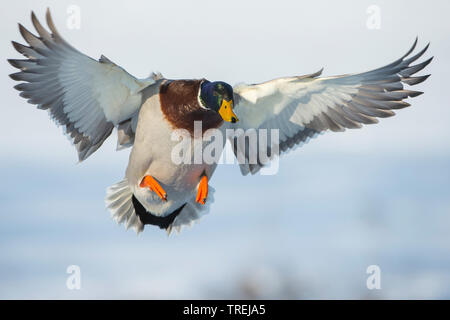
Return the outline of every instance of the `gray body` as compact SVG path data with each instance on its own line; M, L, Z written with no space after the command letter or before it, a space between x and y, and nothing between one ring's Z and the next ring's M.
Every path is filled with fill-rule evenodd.
M191 139L190 162L178 164L173 162L172 155L173 148L181 142L171 138L175 129L166 119L161 109L159 90L161 84L168 80L163 79L143 90L143 103L135 120L131 120L129 125L136 124L134 140L131 136L132 148L124 180L108 189L106 202L114 219L118 222L126 222L127 227L132 227L138 232L142 231L144 226L136 215L131 200L133 194L149 213L163 217L169 215L182 206L185 205L172 224L167 230L170 234L172 228L179 230L182 226L191 224L209 211L209 207L214 199L214 189L208 184L208 195L205 206L195 201L199 183L203 175L207 176L209 182L217 166L217 163L208 164L204 163L194 164L194 138ZM151 189L140 187L140 183L146 175L153 176L167 193L167 201L162 201ZM203 149L211 142L203 139L201 145ZM223 125L220 130L224 131L227 125Z
M172 160L172 150L180 142L172 139L173 127L165 118L161 110L159 95L159 85L155 84L148 88L144 94L145 100L139 112L134 144L131 152L126 174L129 185L136 197L147 210L155 215L165 216L173 212L187 202L199 209L203 206L195 203L195 199L198 185L204 173L210 179L217 165L218 164L194 164L194 148L191 148L191 159L190 163L175 164ZM167 193L167 201L163 201L153 192L146 188L140 188L140 183L145 175L150 175L155 178ZM208 144L204 142L203 148Z

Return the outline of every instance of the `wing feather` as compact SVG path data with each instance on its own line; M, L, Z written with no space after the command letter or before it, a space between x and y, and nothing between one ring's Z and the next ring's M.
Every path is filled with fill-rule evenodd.
M410 106L404 99L415 97L424 92L405 89L404 85L412 86L421 83L431 75L411 76L424 69L432 61L433 57L414 65L410 65L420 58L429 49L429 43L415 55L409 57L416 47L417 43L417 38L413 45L403 57L383 67L362 73L319 78L323 70L306 76L279 78L259 84L248 85L241 84L234 87L235 97L235 109L240 120L235 126L246 130L250 128L278 129L280 139L278 147L281 153L286 152L296 146L303 143L325 131L343 131L347 128L359 128L364 124L378 123L378 118L385 118L395 115L394 110ZM257 163L249 164L248 151L242 150L243 146L239 144L232 147L236 154L241 153L245 155L246 163L241 164L241 170L244 174L257 172L263 165L258 157ZM267 149L273 149L275 145L271 145Z
M141 80L137 79L102 55L99 61L94 60L75 49L60 36L54 24L49 10L47 10L46 19L50 32L43 27L32 11L31 17L32 23L37 32L37 36L19 23L19 31L26 42L29 46L12 41L14 48L28 59L9 59L9 63L20 71L9 75L14 80L23 82L14 87L22 93L19 94L40 109L48 110L52 119L59 125L64 126L65 132L70 138L77 149L79 160L84 160L101 146L103 142L110 134L113 128L122 122L130 119L140 107L142 102L141 90L155 82L154 77Z

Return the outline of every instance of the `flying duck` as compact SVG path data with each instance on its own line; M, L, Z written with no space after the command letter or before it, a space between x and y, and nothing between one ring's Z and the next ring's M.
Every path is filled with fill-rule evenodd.
M322 71L307 75L279 78L258 84L240 84L233 87L225 82L202 79L184 80L170 80L155 72L146 79L137 79L103 55L97 61L83 54L63 39L56 29L48 9L45 17L50 33L40 23L32 11L31 17L37 36L19 24L19 29L28 46L12 41L13 47L27 59L8 59L9 63L20 71L9 76L22 83L15 86L22 96L40 109L47 110L54 121L63 127L78 152L79 161L85 160L101 146L116 127L118 135L118 149L132 147L124 179L107 189L106 203L114 220L139 233L148 225L153 225L170 232L192 223L208 212L214 197L214 189L208 184L218 163L195 162L173 163L172 152L179 142L173 139L173 134L180 130L194 136L195 123L201 122L202 135L214 129L224 132L228 129L258 129L278 130L278 140L267 145L267 151L278 149L283 154L325 131L343 131L347 128L359 128L364 124L378 123L377 119L394 116L393 110L410 106L404 99L417 96L423 92L405 89L404 85L416 85L427 79L430 75L412 76L428 65L433 58L411 65L427 51L428 45L414 56L410 55L416 47L417 39L410 50L401 58L383 67L367 72L319 78ZM250 147L245 143L236 143L236 137L230 138L224 135L223 146L228 140L232 143L234 155L243 159L239 164L243 175L256 173L269 162L256 153L256 161L251 161ZM205 138L199 143L203 150L209 146ZM194 158L193 150L186 156Z

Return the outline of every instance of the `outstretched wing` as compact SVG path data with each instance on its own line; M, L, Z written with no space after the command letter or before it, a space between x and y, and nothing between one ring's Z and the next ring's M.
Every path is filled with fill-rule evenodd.
M39 36L34 35L19 23L19 30L29 47L12 41L14 48L28 59L9 59L9 63L22 71L9 75L12 79L23 82L14 87L21 92L20 95L28 100L32 104L36 104L39 109L46 109L57 124L65 126L65 133L69 135L77 150L80 162L85 159L99 148L115 126L133 117L139 109L142 103L141 90L155 82L153 78L139 80L103 56L97 61L83 54L74 48L61 37L54 26L49 10L47 10L46 19L51 33L44 29L33 12L31 16L32 22Z
M402 100L420 95L422 92L408 90L404 88L404 84L413 85L420 83L427 79L429 75L415 77L411 76L421 70L431 62L432 58L415 65L410 65L425 53L429 45L412 57L408 57L414 49L417 43L417 38L411 49L401 58L388 65L368 72L320 78L321 70L314 74L304 76L281 78L254 85L238 85L234 87L235 99L235 110L240 120L235 126L245 130L250 129L279 129L279 141L277 145L280 153L286 152L292 148L329 129L333 131L343 131L347 128L360 128L362 124L370 124L378 122L377 118L389 117L394 115L393 109L400 109L411 105ZM248 144L241 142L235 137L233 143L235 155L245 158L246 162L240 165L242 174L256 173L264 164L259 156L259 150L253 149L257 155L255 164L249 162L250 152ZM267 153L274 149L275 145L269 143Z

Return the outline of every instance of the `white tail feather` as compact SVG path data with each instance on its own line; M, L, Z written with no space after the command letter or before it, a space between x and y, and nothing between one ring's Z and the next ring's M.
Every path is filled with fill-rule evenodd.
M107 190L107 194L105 200L106 205L110 212L112 217L118 224L125 223L126 229L133 228L137 234L144 230L144 226L135 212L134 207L132 203L132 197L133 193L129 186L127 179L125 179L111 186Z
M110 210L111 216L118 224L125 224L126 229L133 228L137 234L143 231L144 225L136 214L132 201L133 192L129 186L127 178L107 188L105 202L108 209ZM208 196L206 204L202 205L195 202L195 194L187 203L180 213L173 222L167 229L167 233L170 234L174 227L177 232L180 232L183 226L190 226L204 215L208 213L210 205L214 200L214 188L208 185Z

